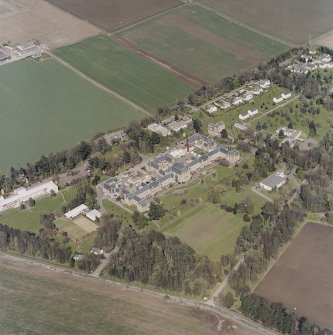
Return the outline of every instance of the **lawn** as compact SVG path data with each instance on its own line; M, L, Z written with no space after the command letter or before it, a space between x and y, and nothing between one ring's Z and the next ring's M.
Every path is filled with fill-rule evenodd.
M177 335L183 334L204 335L210 335L215 334L219 321L214 314L178 304L165 299L128 290L124 288L101 281L88 279L63 273L46 270L41 267L0 260L0 269L1 286L0 295L0 334L7 335L11 334L48 335L60 334L83 335L150 335L154 334ZM249 332L237 323L237 334L245 335ZM227 325L233 326L230 322L221 318Z
M162 227L162 231L168 235L176 236L188 244L197 252L202 255L206 255L213 260L218 260L222 254L232 254L234 250L236 240L241 230L246 224L241 217L230 214L222 210L217 206L212 204L204 203L201 205L197 206L190 210L182 217L169 220L167 224Z
M88 39L73 45L58 49L54 52L60 57L83 73L134 103L151 112L155 111L158 107L172 103L176 103L178 99L186 96L193 91L193 87L177 79L177 77L167 70L144 58L133 53L116 43L114 39L103 36Z
M103 205L109 214L115 216L115 217L120 219L125 223L129 224L133 224L132 216L129 212L117 205L110 201L111 200L104 199L103 201Z
M0 140L1 145L0 152L0 172L5 173L12 166L19 167L39 159L42 154L59 151L78 142L83 139L89 139L98 132L105 131L127 125L130 121L142 118L143 114L126 103L81 78L54 59L50 58L40 62L30 59L15 62L0 66L0 93L1 107Z
M9 209L1 213L0 214L0 223L4 224L17 229L24 231L29 231L33 233L37 233L42 227L40 223L40 215L58 211L64 202L63 198L60 191L55 197L47 196L40 199L36 200L36 204L33 208L24 210L16 209ZM67 202L74 198L75 192L75 188L68 188L62 191Z
M71 240L76 241L81 239L88 234L87 233L87 232L82 229L72 221L65 218L66 217L61 217L54 222L56 226L59 230L59 233L64 232L66 232L68 236Z
M126 29L117 35L136 45L145 51L187 73L198 77L207 82L215 82L224 77L239 72L286 50L287 46L239 25L212 11L197 5L180 7L166 14Z

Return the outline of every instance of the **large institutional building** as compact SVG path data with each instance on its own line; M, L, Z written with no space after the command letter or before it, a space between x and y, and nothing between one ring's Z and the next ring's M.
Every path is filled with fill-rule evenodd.
M44 183L36 184L28 188L21 187L17 189L9 196L5 198L0 196L0 212L10 208L15 208L20 207L21 203L28 202L29 198L36 199L43 196L53 193L58 193L58 187L53 181L45 182Z
M172 149L148 161L143 169L134 168L108 180L102 184L106 193L113 200L117 199L128 205L135 205L140 212L145 212L149 210L150 204L153 197L159 192L171 185L178 183L183 183L188 182L191 178L193 173L202 169L220 159L227 160L231 165L239 160L240 156L239 152L235 151L230 151L224 146L219 146L211 139L200 134L195 134L190 137L180 142Z

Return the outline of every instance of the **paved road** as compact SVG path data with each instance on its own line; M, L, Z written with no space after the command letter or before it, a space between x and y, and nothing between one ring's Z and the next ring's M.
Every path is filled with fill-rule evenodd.
M58 273L62 273L87 280L104 282L111 286L116 286L120 287L143 294L157 297L164 298L166 294L162 292L158 292L129 285L101 278L96 276L75 271L67 268L63 268L59 266L52 265L35 260L16 256L0 252L0 260L6 260L27 265L31 267L32 266L54 271ZM213 306L199 300L188 299L177 296L172 296L168 295L172 301L194 307L198 307L204 310L208 310L213 311L219 315L242 325L250 330L262 335L278 335L275 331L268 329L236 312L230 310L226 308L222 307Z
M252 186L251 190L258 195L268 201L272 203L273 203L273 199L269 197L270 196L264 194L258 190L255 186Z
M240 266L243 262L244 260L244 256L241 257L241 258L230 272L224 279L213 294L211 298L206 302L206 304L212 306L216 306L215 301L216 297L217 299L219 295L228 283L229 279L234 272L237 271Z
M50 55L60 63L69 69L73 72L75 72L77 75L93 84L95 86L115 96L119 99L123 101L132 106L132 107L146 115L150 116L152 115L141 107L110 89L99 83L93 79L84 74L73 66L57 56L53 53L49 52Z

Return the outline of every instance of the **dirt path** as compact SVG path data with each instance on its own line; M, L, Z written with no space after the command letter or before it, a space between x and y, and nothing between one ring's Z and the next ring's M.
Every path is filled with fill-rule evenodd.
M113 95L124 102L130 105L137 110L146 115L150 116L152 115L141 107L110 89L104 86L93 79L84 74L80 71L54 54L54 53L50 52L50 55L60 63L75 73L82 78L88 81L94 85L95 86L107 92L108 93Z
M151 61L173 73L180 79L185 82L195 87L199 87L207 84L208 83L199 78L189 74L184 71L165 61L151 54L140 48L136 45L130 41L122 37L117 37L118 43L129 50L136 53L138 55Z

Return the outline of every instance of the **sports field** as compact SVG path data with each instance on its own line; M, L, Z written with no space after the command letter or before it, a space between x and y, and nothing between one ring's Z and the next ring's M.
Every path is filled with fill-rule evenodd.
M0 260L0 335L16 334L47 335L61 334L82 335L153 335L157 334L170 335L211 335L220 333L238 335L255 335L256 333L245 328L213 313L174 303L166 299L147 295L101 281L88 279L48 270L29 264L23 264ZM221 323L222 328L218 331Z
M61 150L83 139L88 139L98 132L105 131L127 125L130 121L144 117L142 113L123 101L93 85L65 67L54 59L50 58L44 61L39 62L30 59L0 66L0 91L1 111L0 134L0 172L5 173L12 166L19 167L38 159L41 155Z
M185 216L168 221L166 228L162 227L162 231L168 235L176 236L189 245L199 254L208 256L210 258L215 261L219 260L221 255L232 254L234 250L236 240L242 228L246 225L240 216L236 216L225 212L216 205L204 203L188 211Z
M76 44L55 50L55 54L70 64L86 75L136 104L151 112L155 111L156 108L170 103L176 103L178 98L186 96L193 91L193 87L181 81L173 74L167 70L142 57L130 52L126 49L118 44L111 38L103 36L99 36L94 38L88 39Z
M309 38L313 38L325 33L333 28L333 8L331 0L278 0L217 0L199 0L203 3L216 9L233 18L261 31L293 43L297 44L308 42Z
M118 36L136 45L141 49L163 61L168 65L172 65L188 74L194 75L208 82L215 82L224 77L243 70L286 50L287 46L232 22L211 10L198 6L182 6L164 15L148 20L122 31Z
M301 316L306 316L323 328L333 329L333 301L332 297L333 287L333 269L332 264L333 242L333 227L311 222L306 224L264 278L254 290L257 294L266 298L272 302L281 302L292 311Z

